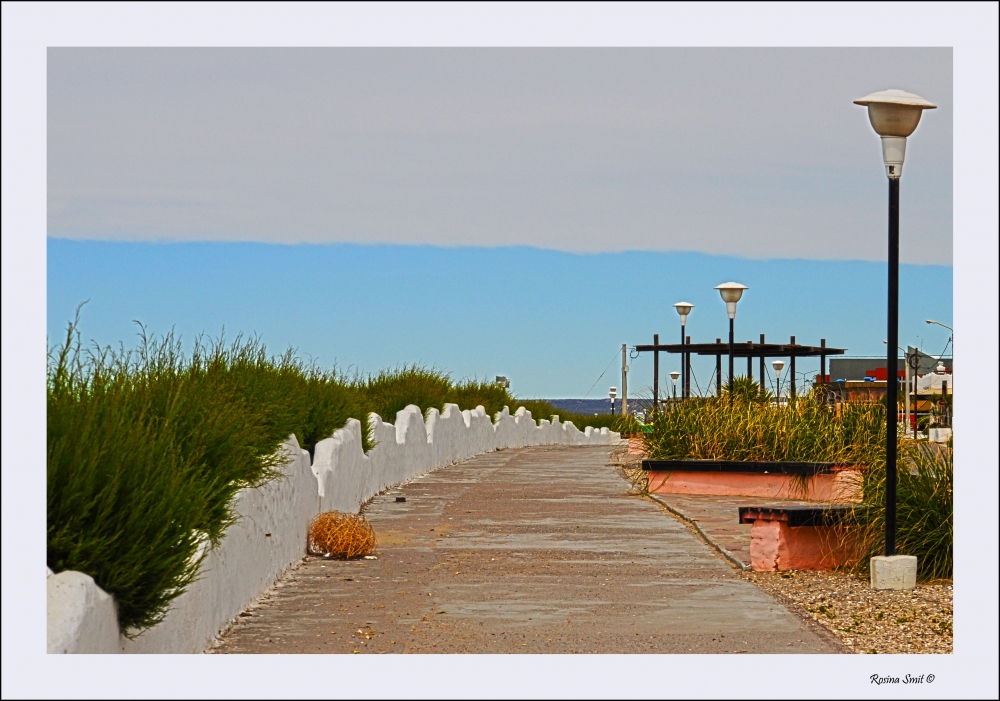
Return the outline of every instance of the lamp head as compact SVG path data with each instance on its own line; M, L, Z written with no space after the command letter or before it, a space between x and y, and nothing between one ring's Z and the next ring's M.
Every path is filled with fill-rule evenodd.
M682 326L686 325L686 320L691 311L695 306L694 304L686 302L678 302L673 305L680 317L681 323Z
M777 375L781 376L780 375L785 365L785 361L781 360L772 360L772 365Z
M896 179L900 177L905 155L906 138L913 133L919 123L923 110L937 108L934 104L917 95L896 89L874 92L853 102L867 107L869 119L873 128L882 139L883 157L889 179Z
M680 375L680 372L675 370L676 371L671 371L669 374L675 384L678 380Z
M720 295L727 306L727 312L730 319L734 319L736 312L736 305L741 298L744 290L749 289L747 286L734 282L728 282L717 286L714 288L720 291Z
M617 395L617 387L610 387L609 390L609 395L611 399L615 399Z

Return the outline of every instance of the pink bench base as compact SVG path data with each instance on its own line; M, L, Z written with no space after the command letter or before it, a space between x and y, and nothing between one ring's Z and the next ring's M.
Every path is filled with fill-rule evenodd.
M750 548L751 566L754 571L821 570L829 570L853 562L859 554L856 532L843 527L823 526L806 526L790 527L786 521L757 519L752 522Z

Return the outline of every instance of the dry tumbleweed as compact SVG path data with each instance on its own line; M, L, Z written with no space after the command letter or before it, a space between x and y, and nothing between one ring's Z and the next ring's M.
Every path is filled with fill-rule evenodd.
M314 554L342 558L351 558L370 554L376 549L377 541L373 528L362 514L356 515L333 511L320 514L311 524L309 530L309 551Z

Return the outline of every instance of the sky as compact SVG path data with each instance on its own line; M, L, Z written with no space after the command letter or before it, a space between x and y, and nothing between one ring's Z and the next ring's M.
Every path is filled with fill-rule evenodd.
M878 139L854 98L894 86L936 102L909 141L901 191L901 341L940 353L948 333L922 323L926 317L952 324L952 51L948 49L168 49L49 48L48 53L48 337L51 345L84 299L82 333L100 344L132 343L137 319L155 333L258 333L275 352L290 346L326 366L369 371L415 362L442 368L457 377L508 375L520 397L601 397L621 376L614 366L601 376L619 347L679 335L673 301L696 302L690 330L696 341L726 336L726 318L714 286L731 279L750 285L737 326L749 338L826 340L856 356L884 354L886 183ZM644 355L635 362L631 394L649 389L652 362ZM714 361L694 366L699 383L708 380Z
M683 250L756 258L884 260L886 184L878 139L854 99L891 86L919 94L935 103L909 141L901 196L902 262L950 265L952 258L952 49L765 49L673 48L487 49L49 48L48 53L48 234L61 239L399 243L451 246L534 246L568 251Z
M725 306L714 286L733 278L749 286L737 313L736 340L786 341L793 334L799 343L847 348L849 355L884 355L886 265L863 261L758 260L694 253L637 252L580 254L526 247L476 248L351 244L169 243L48 240L48 333L50 346L64 339L66 326L82 301L80 330L84 342L134 345L139 320L155 335L174 329L188 346L199 333L232 339L238 332L257 333L274 353L292 346L303 359L354 373L413 363L435 366L459 378L509 376L513 394L523 398L604 397L610 386L620 386L620 347L652 342L654 332L666 343L679 341L679 319L671 304L683 300L696 304L686 327L694 342L710 342L729 333ZM930 317L951 325L952 269L948 266L901 266L900 340L936 355L944 350L950 333L923 321ZM650 395L652 362L648 353L632 361L630 396ZM694 361L695 380L703 387L714 369L714 357ZM661 359L661 387L679 364L675 356ZM800 361L798 371L818 373L818 361Z

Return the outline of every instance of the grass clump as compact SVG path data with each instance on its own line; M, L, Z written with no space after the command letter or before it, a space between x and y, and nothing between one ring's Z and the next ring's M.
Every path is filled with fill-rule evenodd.
M685 459L830 462L873 466L884 460L885 414L883 405L873 402L844 404L837 410L807 396L782 406L772 403L769 396L753 387L736 385L732 402L729 397L695 398L670 404L666 410L654 413L648 423L652 428L645 436L649 457L653 459Z
M351 514L335 511L328 511L317 516L309 526L308 539L308 550L313 554L345 559L368 555L374 552L377 546L377 538L373 528L363 514Z

